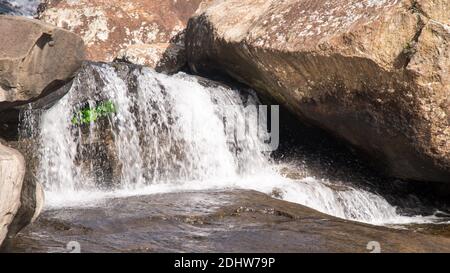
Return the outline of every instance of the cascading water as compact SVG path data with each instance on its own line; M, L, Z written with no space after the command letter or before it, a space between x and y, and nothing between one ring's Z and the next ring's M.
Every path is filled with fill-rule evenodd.
M395 208L379 195L351 187L337 190L329 182L311 178L291 179L284 176L280 170L288 165L274 164L266 153L268 147L259 134L259 130L248 130L243 142L227 132L227 122L243 123L247 120L258 120L258 111L249 105L258 104L258 99L250 93L246 94L215 84L204 84L201 79L181 73L173 76L162 75L146 68L122 65L90 64L84 66L74 81L69 92L50 109L34 114L32 109L26 116L23 128L37 128L39 158L36 176L45 186L48 206L56 207L92 204L93 201L109 197L150 194L167 192L232 188L251 189L270 194L276 191L276 196L285 200L302 204L328 214L343 218L376 224L419 222L424 218L399 216ZM84 124L74 123L78 113L84 109L93 109L104 101L114 103L114 111L102 119L94 118ZM39 126L34 126L37 118Z

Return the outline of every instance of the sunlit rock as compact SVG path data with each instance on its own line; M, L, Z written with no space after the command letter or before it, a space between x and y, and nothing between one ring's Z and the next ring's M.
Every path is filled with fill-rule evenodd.
M50 93L71 79L81 64L84 57L84 50L83 41L76 35L70 32L39 21L15 16L0 16L0 35L1 39L0 46L0 110L24 103Z
M39 18L44 21L72 31L80 35L83 39L87 46L87 59L95 61L104 61L109 62L119 58L138 64L146 65L164 70L165 65L157 65L162 62L170 62L181 57L172 55L182 54L181 58L184 59L184 51L180 51L176 42L172 44L171 40L183 31L190 16L202 8L210 1L206 0L181 1L149 0L125 1L127 0L111 1L93 0L71 1L66 0L60 1L48 0L41 4ZM169 57L169 61L164 59ZM168 71L172 72L173 68Z
M426 181L449 182L450 178L450 92L450 50L449 1L441 0L426 1L392 0L365 1L353 0L324 1L308 0L268 1L264 0L232 0L214 2L206 11L191 20L186 33L188 63L194 71L208 71L219 69L286 106L303 121L325 129L368 155L373 163L386 173L399 178Z

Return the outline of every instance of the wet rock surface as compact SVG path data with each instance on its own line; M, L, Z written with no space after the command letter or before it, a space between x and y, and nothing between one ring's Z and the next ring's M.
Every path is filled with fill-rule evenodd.
M110 99L107 90L111 80L100 73L99 68L111 68L120 78L126 86L126 95L133 100L129 110L137 115L139 110L138 102L147 100L137 98L140 73L150 69L144 66L121 62L115 62L110 64L86 61L77 72L72 82L62 87L52 94L25 107L21 107L16 119L21 119L15 123L21 122L16 134L12 136L9 142L24 154L28 163L26 179L37 180L40 157L39 148L43 140L39 138L41 117L43 113L50 108L60 99L65 96L73 98L73 110L68 121L86 109L92 110L103 103L108 102L118 108L116 101ZM123 167L117 146L114 141L118 133L118 121L114 118L117 113L110 113L94 121L77 124L71 122L67 125L76 136L77 141L76 152L77 150L76 164L88 178L92 173L96 178L94 182L98 188L109 190L122 187L121 176ZM185 156L182 152L182 144L177 144L164 150L164 156L157 158L145 144L142 150L145 155L145 166L150 168L165 160L171 161L175 154L181 158ZM146 123L145 116L135 119L138 139L144 143L147 136L145 130ZM170 130L164 125L159 125L162 140L159 147L166 145L170 136ZM196 77L200 84L205 87L226 86L222 84L205 78ZM169 108L173 107L172 102L151 101L152 106L156 109ZM180 167L174 163L172 170L164 170L161 166L158 171L175 174ZM151 124L159 124L157 111L151 114L145 113L152 117ZM147 179L151 181L151 174L147 174ZM80 185L87 182L81 178Z
M433 236L416 230L403 230L378 227L337 219L296 204L273 199L263 194L251 191L229 190L227 191L182 192L104 200L84 207L70 208L47 209L36 223L31 226L4 247L3 251L18 252L68 252L72 249L65 248L70 241L79 242L81 252L371 252L367 248L368 243L374 241L380 244L382 252L450 252L450 238L441 232L435 232Z
M40 2L40 0L0 0L0 14L5 14L21 16L25 16L30 18L34 16L37 12L38 7Z

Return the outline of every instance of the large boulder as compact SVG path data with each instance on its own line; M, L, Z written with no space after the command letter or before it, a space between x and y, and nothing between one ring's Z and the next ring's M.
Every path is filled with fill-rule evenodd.
M14 218L20 207L20 199L25 171L25 164L23 156L18 152L0 144L0 222L0 246L8 233L8 227L13 222Z
M189 65L194 71L205 72L217 69L226 73L286 106L302 120L325 129L363 151L380 167L387 173L398 178L425 181L450 182L450 0L382 0L376 1L342 0L331 1L319 0L229 0L216 2L189 22L186 34L186 48Z
M43 189L39 183L33 183L24 178L26 174L25 160L21 153L14 149L4 146L0 143L0 247L7 236L11 237L18 233L23 228L27 225L35 221L43 208L44 198Z
M84 48L83 41L75 34L37 20L28 19L23 17L4 16L0 16L0 37L2 37L0 44L0 111L16 105L26 103L49 93L69 80L81 65L84 55Z
M116 61L124 61L130 63L154 68L157 72L166 73L174 73L180 71L186 64L184 32L182 32L167 43L143 44L132 45L119 52Z
M46 0L40 7L39 19L44 21L67 29L79 34L87 45L87 56L89 60L110 62L117 58L124 59L137 64L144 64L154 68L163 67L158 65L170 53L164 55L165 49L172 50L172 56L175 48L177 54L184 54L184 48L172 47L168 45L174 37L184 30L189 17L210 0L173 1L161 0L137 0L133 1L123 0L112 1L96 0L82 0L78 1L60 0Z

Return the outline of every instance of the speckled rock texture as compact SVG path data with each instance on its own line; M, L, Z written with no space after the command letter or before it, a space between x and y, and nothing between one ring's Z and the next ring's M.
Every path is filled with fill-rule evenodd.
M117 58L124 59L137 64L142 64L157 68L164 67L163 60L168 58L170 63L179 57L171 56L175 53L184 55L184 47L180 49L176 45L172 45L171 40L183 31L189 18L197 11L202 9L210 0L136 0L132 1L124 0L109 1L103 0L82 0L78 1L66 0L47 0L40 6L39 19L75 32L82 37L87 46L87 59L94 61L103 61L110 62ZM167 47L170 52L164 53ZM172 66L169 70L173 70Z
M380 169L393 177L423 181L450 182L450 1L446 0L282 0L218 0L190 21L186 33L186 46L188 62L193 71L221 70L286 106L303 121L325 129L367 154Z

